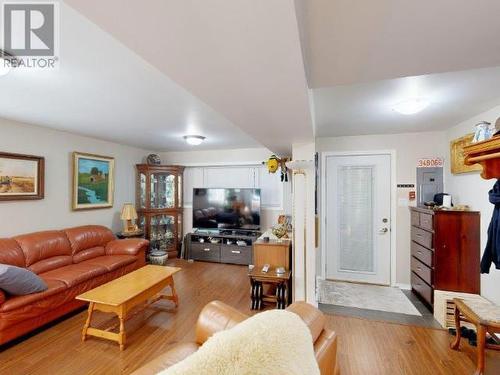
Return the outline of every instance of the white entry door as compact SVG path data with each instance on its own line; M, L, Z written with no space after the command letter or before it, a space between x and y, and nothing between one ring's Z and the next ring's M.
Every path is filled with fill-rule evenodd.
M325 192L324 196L325 204L325 230L326 278L330 279L390 285L391 257L391 154L377 154L375 155L353 155L345 156L327 155L324 160L325 164Z

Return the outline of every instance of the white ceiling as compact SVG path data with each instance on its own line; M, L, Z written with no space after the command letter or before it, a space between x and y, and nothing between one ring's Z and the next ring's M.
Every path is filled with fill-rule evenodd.
M194 149L183 141L183 135L192 133L207 136L206 142L195 149L207 149L253 147L260 147L260 144L217 112L195 97L71 8L62 5L61 14L61 58L60 69L56 71L13 71L0 79L0 117L7 118L114 141L153 150L188 150Z
M209 105L263 145L278 153L290 153L292 143L312 141L314 136L308 98L308 94L294 4L289 0L213 0L209 1L189 0L151 0L147 2L134 0L67 0L66 2L160 70L166 75Z
M296 0L308 76L309 87L316 88L350 84L401 77L488 67L500 65L500 23L498 19L500 12L500 0L473 1L469 0L379 0L375 1L359 0Z
M443 130L500 104L500 67L393 79L347 86L316 89L312 90L316 125L316 133L317 137L428 131ZM429 106L420 113L413 115L404 115L392 110L395 103L420 96L430 102Z
M499 104L500 69L464 70L500 66L500 24L497 20L500 9L500 2L493 0L471 1L467 0L415 1L385 0L370 2L359 0L212 0L208 1L190 0L66 0L61 9L61 62L59 71L15 71L0 79L0 116L159 151L181 151L194 149L184 143L182 136L189 133L203 134L208 140L196 149L250 148L264 146L277 153L288 154L293 143L310 142L316 136L397 133L444 129ZM417 116L404 116L392 111L392 105L412 96L427 96L433 103Z

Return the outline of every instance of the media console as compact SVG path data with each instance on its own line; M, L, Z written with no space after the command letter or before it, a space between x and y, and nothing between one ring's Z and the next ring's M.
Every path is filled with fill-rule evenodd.
M252 252L253 243L260 237L261 233L257 231L227 230L198 230L187 235L185 247L186 251L186 258L193 260L246 265L253 264L253 250Z

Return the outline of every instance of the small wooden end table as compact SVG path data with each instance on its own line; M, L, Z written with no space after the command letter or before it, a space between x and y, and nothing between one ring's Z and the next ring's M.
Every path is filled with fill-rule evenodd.
M486 342L486 333L490 333L492 338L495 340L495 333L500 333L500 306L483 302L479 302L454 298L455 310L456 337L450 348L455 350L459 349L461 338L461 322L464 321L475 325L477 332L477 367L474 375L483 375L485 367L485 348L489 349L500 350L500 343L492 344Z
M173 275L181 270L179 267L172 267L152 265L147 265L130 273L77 296L76 299L89 302L88 312L88 316L82 332L82 341L86 340L87 336L94 336L118 342L121 350L124 350L126 338L124 326L124 321L134 315L126 316L131 310L141 304L145 304L142 309L161 299L172 300L177 308L179 301L174 285ZM113 327L104 330L98 329L90 326L91 324L92 315L95 310L114 313L119 317L119 333L110 332ZM162 290L167 287L171 287L171 295L162 294Z
M260 267L254 267L248 274L251 285L251 310L258 310L262 309L264 303L275 303L277 309L284 309L288 305L290 297L289 294L289 287L291 275L291 272L287 270L282 274L276 274L276 268L270 268L268 272L264 273ZM262 286L266 284L275 285L276 291L275 295L264 294Z

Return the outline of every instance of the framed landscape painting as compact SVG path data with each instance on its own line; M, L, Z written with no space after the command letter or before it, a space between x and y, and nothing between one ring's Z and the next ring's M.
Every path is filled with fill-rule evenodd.
M73 157L73 210L108 208L113 206L114 184L114 158L110 157L74 152Z
M459 138L454 140L450 142L451 164L451 174L458 174L474 172L482 170L482 167L478 164L470 166L465 165L464 161L465 159L463 149L467 146L471 144L475 133L471 133Z
M0 201L22 200L44 199L44 157L19 154L6 153L0 152Z

